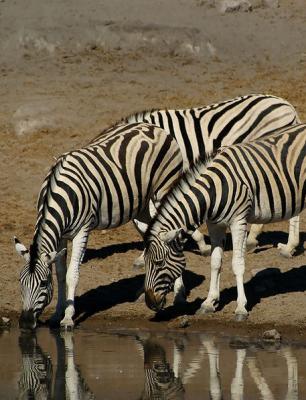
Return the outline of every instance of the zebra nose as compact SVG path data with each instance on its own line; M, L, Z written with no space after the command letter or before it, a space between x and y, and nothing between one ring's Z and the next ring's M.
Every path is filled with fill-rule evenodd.
M34 313L32 309L28 310L23 310L20 316L19 321L19 325L20 329L25 330L34 330L36 326L36 320L34 316Z
M145 297L146 305L151 309L156 312L160 310L163 306L164 304L164 300L162 296L155 295L152 289L148 289L145 293Z

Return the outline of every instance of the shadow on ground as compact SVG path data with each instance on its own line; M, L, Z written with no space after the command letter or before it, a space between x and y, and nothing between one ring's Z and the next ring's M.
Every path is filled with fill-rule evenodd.
M102 259L102 260L115 254L121 253L125 253L132 250L137 250L142 251L143 249L143 242L141 241L133 241L135 242L122 243L105 246L99 249L87 249L84 256L83 263L87 263L89 261L93 259Z
M258 246L254 253L256 253L268 250L272 247L277 247L278 243L287 243L288 239L288 233L281 231L269 231L263 232L258 236ZM295 255L299 255L303 253L304 249L303 245L306 240L306 232L300 232L300 244L298 247ZM190 239L185 246L185 250L188 251L198 253L198 248L196 242ZM231 233L227 231L226 238L225 247L225 251L232 251L232 240ZM210 244L209 236L205 236L205 243Z
M75 319L76 325L87 319L88 317L122 303L129 302L135 302L143 292L144 274L140 274L133 277L122 279L116 282L93 289L75 299L75 304L76 310ZM258 273L249 281L245 283L245 291L248 301L247 307L250 312L256 304L260 303L261 299L283 293L306 291L306 266L302 266L283 273L277 268L268 268ZM87 249L84 259L85 263L92 259L104 259L116 253L125 253L133 249L142 250L144 244L140 241L127 243L110 245L97 250L91 249ZM182 315L194 315L199 308L204 299L198 297L196 300L180 305L172 305L157 313L152 320L157 321L167 321ZM287 238L287 234L280 231L264 232L260 235L259 242L259 247L276 246L280 242L286 242ZM204 276L193 273L187 269L184 273L184 281L187 291L187 295L194 288L200 285L205 280ZM221 310L232 301L236 301L237 295L237 286L224 289L220 294L220 301L217 311ZM196 251L196 245L191 240L186 247L186 251ZM231 235L227 233L226 250L231 250ZM306 232L301 232L301 243L304 243L306 236ZM299 253L304 252L301 246Z
M100 286L87 292L82 295L75 298L75 307L76 311L75 316L75 324L77 325L84 321L89 317L95 314L108 309L116 305L127 302L135 302L143 292L144 274L140 274L134 277L122 279L107 285ZM184 271L184 282L188 293L194 288L200 285L203 281L204 277L187 270L188 271Z
M259 272L244 285L246 296L248 301L247 308L249 312L264 298L273 296L284 293L297 292L304 292L306 289L306 265L301 266L282 273L278 268L267 268L264 270ZM170 306L159 312L155 316L152 320L157 321L167 321L182 315L194 315L201 305L205 298L198 298L192 302L177 306ZM217 312L221 310L227 305L232 302L236 302L237 296L237 287L233 285L233 287L222 290L220 294L220 300Z

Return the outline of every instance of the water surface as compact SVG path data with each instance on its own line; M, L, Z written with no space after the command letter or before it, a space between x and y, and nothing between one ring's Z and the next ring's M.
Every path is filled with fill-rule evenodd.
M306 348L300 345L265 345L261 343L217 337L205 334L148 333L128 334L105 334L80 330L72 332L52 332L42 327L35 335L23 335L17 330L0 332L0 399L185 399L242 399L293 400L306 398Z

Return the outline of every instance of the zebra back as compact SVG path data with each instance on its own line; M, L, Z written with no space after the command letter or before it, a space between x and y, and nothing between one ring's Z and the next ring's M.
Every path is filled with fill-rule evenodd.
M249 94L206 106L187 109L168 109L145 111L133 114L124 119L119 123L127 123L144 121L161 127L174 136L181 150L184 162L184 169L200 157L210 154L222 147L247 141L255 140L287 126L299 123L299 118L293 106L285 100L278 97L266 94Z
M150 197L154 195L162 198L180 175L182 168L182 161L180 152L176 142L173 137L158 127L143 123L135 123L110 129L103 136L95 139L91 144L60 156L43 183L38 202L38 216L35 237L39 248L45 247L55 249L62 236L73 237L80 227L87 224L91 229L115 227L127 222L146 208ZM44 234L48 230L48 235Z

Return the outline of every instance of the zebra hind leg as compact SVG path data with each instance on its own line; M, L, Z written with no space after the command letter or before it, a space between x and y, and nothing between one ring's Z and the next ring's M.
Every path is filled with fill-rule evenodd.
M290 258L295 254L297 246L299 245L299 216L295 216L289 220L289 235L287 244L280 243L279 242L277 247L280 251L280 253L283 257Z
M263 224L252 224L250 229L249 234L247 238L247 250L248 252L252 252L256 249L258 245L258 241L257 239L258 235L262 232L263 226Z
M205 243L204 236L197 228L192 234L191 236L195 242L196 242L199 249L201 255L206 256L210 254L211 250L211 246Z

